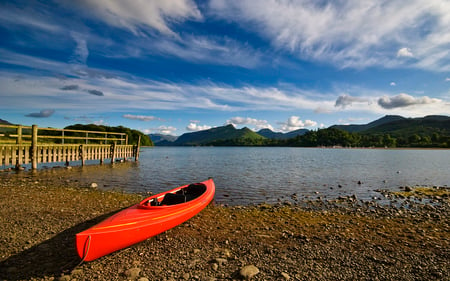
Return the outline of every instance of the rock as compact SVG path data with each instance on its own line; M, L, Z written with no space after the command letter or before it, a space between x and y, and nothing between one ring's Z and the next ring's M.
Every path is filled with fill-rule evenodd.
M405 186L404 190L407 192L412 192L413 190L411 187L407 186Z
M184 273L182 277L184 280L188 280L190 278L190 274L188 273Z
M220 266L216 263L212 263L211 266L212 270L217 271L219 267Z
M281 275L284 280L289 280L290 278L290 277L287 273L283 272L282 271Z
M127 270L124 272L125 276L126 276L131 279L134 279L138 277L141 271L141 270L142 269L134 267L136 268L131 268Z
M94 182L90 184L90 188L94 189L98 188L98 184Z
M145 277L142 277L137 280L139 281L149 281L149 279Z
M81 275L83 274L83 270L81 269L76 269L72 270L71 274L72 276Z
M256 266L252 265L246 265L240 269L239 273L242 278L246 280L250 280L253 277L259 273L259 269Z
M68 275L64 275L62 276L57 280L62 281L70 281L71 279L72 278Z
M214 261L220 266L221 266L226 263L227 263L227 259L221 258L216 258Z

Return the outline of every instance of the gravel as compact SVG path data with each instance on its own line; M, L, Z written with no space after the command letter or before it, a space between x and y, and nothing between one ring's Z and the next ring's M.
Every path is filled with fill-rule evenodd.
M391 204L380 205L377 200L363 202L352 196L331 200L281 202L275 205L263 204L252 206L225 206L212 204L190 220L164 233L138 244L90 262L80 264L74 245L75 234L95 224L121 209L141 200L141 195L107 192L58 179L54 181L47 179L37 180L31 177L12 178L0 174L0 280L238 280L242 279L257 280L450 280L450 236L449 217L450 203L448 197L420 201L415 200L391 198Z

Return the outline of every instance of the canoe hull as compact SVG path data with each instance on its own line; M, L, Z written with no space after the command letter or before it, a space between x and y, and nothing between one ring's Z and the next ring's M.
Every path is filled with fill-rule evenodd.
M140 242L174 227L186 221L194 216L208 205L213 200L215 189L214 180L210 179L201 183L206 186L206 190L202 195L195 199L181 204L162 206L148 206L144 204L153 199L162 197L168 193L173 193L184 186L146 198L140 203L123 210L94 226L76 235L76 246L78 254L84 261L90 261L113 252Z

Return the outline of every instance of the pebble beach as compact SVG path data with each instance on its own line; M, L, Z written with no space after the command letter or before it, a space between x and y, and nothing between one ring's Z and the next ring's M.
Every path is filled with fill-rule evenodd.
M415 189L399 190L399 194L379 193L392 202L382 205L375 201L363 201L351 196L330 200L299 200L281 201L277 204L263 204L247 206L225 206L212 203L192 219L164 233L135 245L90 262L81 263L74 246L75 234L89 228L112 214L141 200L142 195L99 190L90 186L80 186L76 182L28 177L14 178L0 176L0 280L247 280L450 280L450 210L449 189L445 187L434 187L438 195L415 193L411 199L407 193Z

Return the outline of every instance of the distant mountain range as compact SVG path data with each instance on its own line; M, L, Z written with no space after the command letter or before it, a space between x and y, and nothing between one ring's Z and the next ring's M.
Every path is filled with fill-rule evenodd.
M207 130L189 133L186 133L178 137L158 134L150 134L149 136L156 146L186 146L209 145L238 145L241 143L248 145L266 140L282 141L301 136L309 132L306 128L286 133L274 132L269 129L265 129L255 132L247 128L237 129L232 125L225 125L227 126L218 127ZM450 136L450 116L444 116L432 115L419 118L407 118L396 115L388 115L367 124L355 125L333 125L328 129L338 129L352 133L369 134L375 135L388 134L394 137L408 137L412 135L428 135L437 134L446 136Z
M249 142L267 139L275 139L279 140L292 138L296 136L305 134L309 130L305 129L301 129L287 133L274 132L269 129L263 129L257 132L255 132L246 127L237 130L232 124L224 126L218 127L210 129L196 132L186 133L178 137L174 136L158 134L150 134L149 136L156 146L189 146L206 145L223 144L230 140L237 141L241 140L244 141Z
M232 125L228 125L196 132L186 133L178 137L174 136L159 134L152 134L148 135L156 146L191 146L214 145L284 145L297 136L302 136L306 134L315 132L306 129L302 129L286 133L274 132L269 129L265 129L255 132L246 127L241 129L237 129ZM450 116L431 115L419 118L407 118L396 115L388 115L367 124L335 125L328 128L369 136L375 136L388 135L395 138L402 139L409 139L413 142L417 135L424 140L431 139L432 143L438 139L445 148L450 145L450 125ZM11 123L0 118L0 124L11 124Z
M276 132L271 131L273 130L267 129L262 129L256 133L258 133L260 135L265 137L269 139L278 139L280 140L285 139L289 139L295 137L299 135L303 135L309 131L310 130L304 129L300 129L286 133Z
M329 127L343 130L349 132L355 132L365 134L389 134L393 136L408 136L416 134L419 135L430 135L433 133L437 133L446 135L450 135L450 117L448 116L432 115L419 118L407 118L395 115L388 115L377 120L364 125L336 125Z

